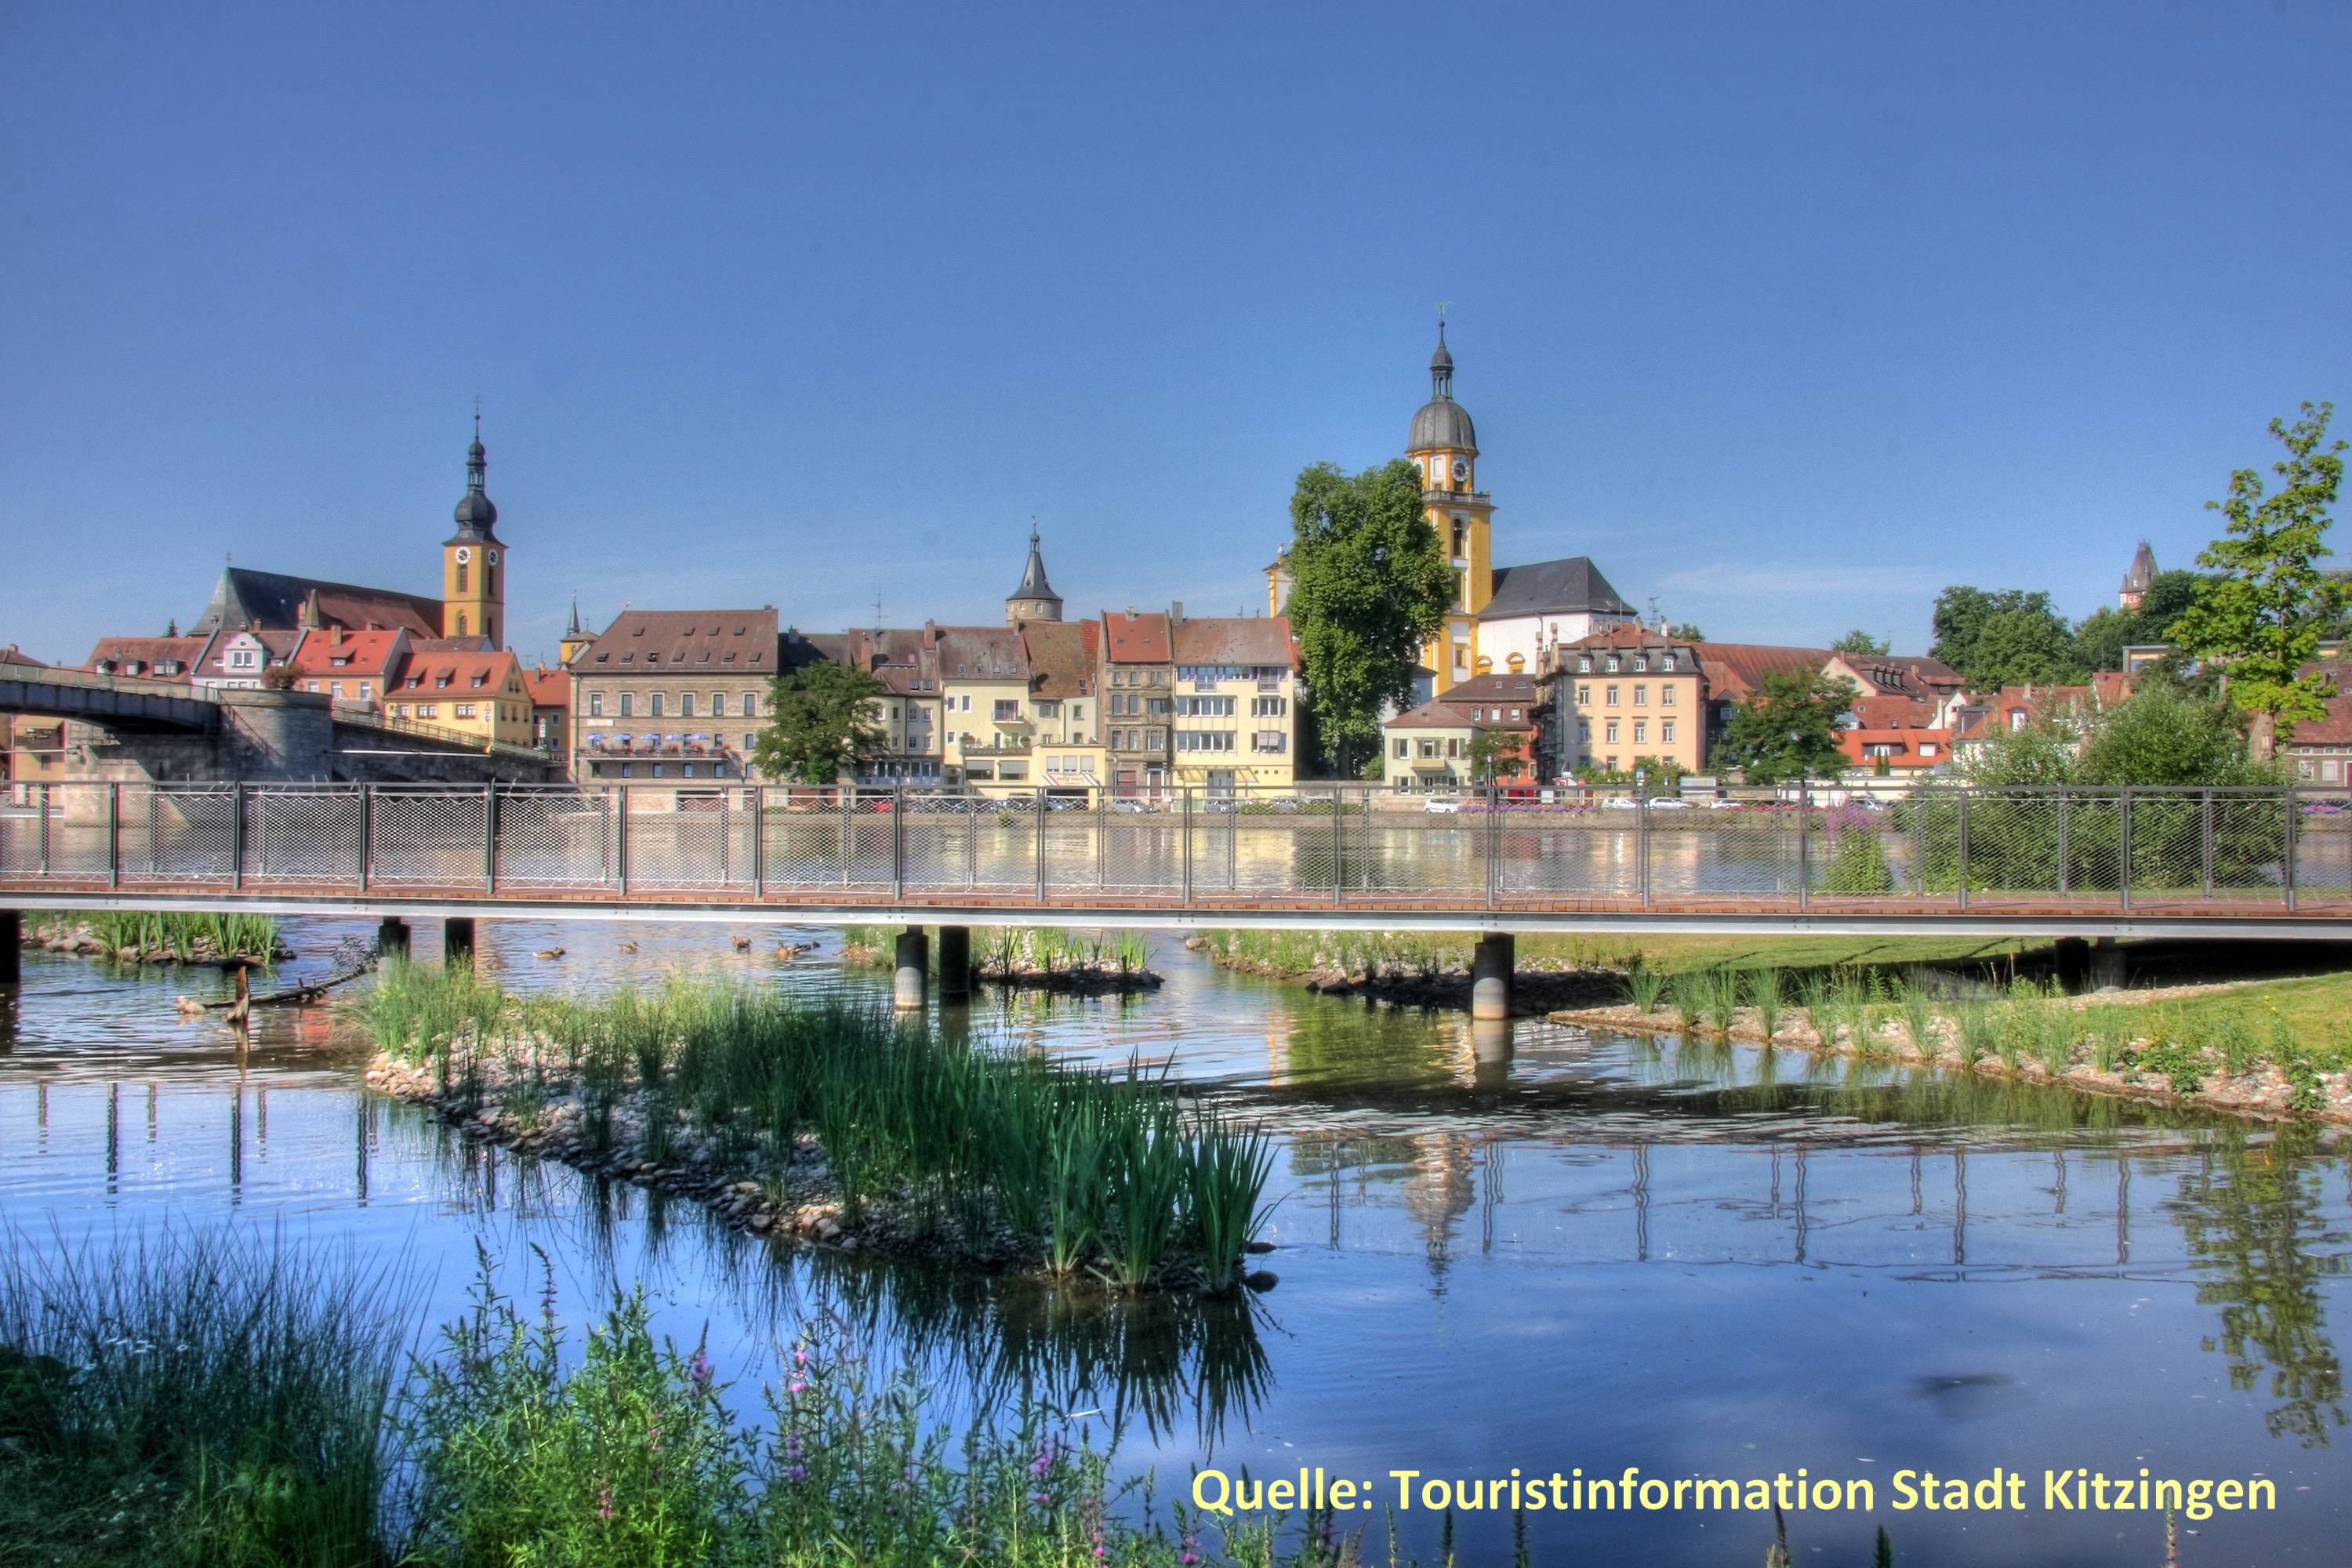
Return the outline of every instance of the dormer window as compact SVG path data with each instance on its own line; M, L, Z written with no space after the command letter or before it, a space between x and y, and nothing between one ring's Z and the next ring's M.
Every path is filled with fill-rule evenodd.
M1612 673L1619 672L1621 666L1619 657L1613 654L1607 657L1605 667L1607 671Z
M1677 656L1672 653L1668 653L1662 657L1662 668L1664 672L1671 673L1675 671L1677 668Z
M1633 668L1635 672L1645 672L1648 668L1647 655L1638 654L1633 657Z
M1580 655L1578 661L1578 669L1580 673L1591 673L1594 668L1591 655Z

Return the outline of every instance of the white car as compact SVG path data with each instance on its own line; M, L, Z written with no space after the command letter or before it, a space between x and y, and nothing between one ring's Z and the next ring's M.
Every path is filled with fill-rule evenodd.
M1459 798L1455 796L1432 796L1425 801L1423 810L1430 814L1458 814L1461 808Z
M1685 799L1671 796L1653 798L1648 803L1652 810L1685 811L1692 809L1690 803Z

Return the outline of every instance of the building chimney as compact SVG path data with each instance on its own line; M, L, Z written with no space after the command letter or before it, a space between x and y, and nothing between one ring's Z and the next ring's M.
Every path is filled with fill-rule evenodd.
M1171 621L1181 621L1183 617L1183 606L1181 601L1171 601L1170 617Z

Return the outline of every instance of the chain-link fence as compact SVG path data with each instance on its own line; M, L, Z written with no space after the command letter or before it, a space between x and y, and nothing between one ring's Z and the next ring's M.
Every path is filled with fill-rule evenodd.
M2305 909L2352 905L2352 811L2342 795L2281 789L1975 789L1931 784L1887 800L1802 785L1686 799L1561 792L1550 800L1472 795L1431 799L1360 784L1118 796L1099 791L966 792L760 786L701 790L547 786L72 784L26 786L0 808L0 885L158 885L357 892L371 888L449 894L689 893L743 899L950 897L1016 900L1522 909L1782 910L2096 913Z

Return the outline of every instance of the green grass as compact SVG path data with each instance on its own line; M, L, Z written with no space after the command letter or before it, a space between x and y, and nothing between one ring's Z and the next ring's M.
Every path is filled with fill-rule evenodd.
M34 934L58 938L86 928L108 956L120 959L158 954L181 963L205 958L244 958L266 964L273 960L278 946L278 927L275 917L213 912L100 911L86 916L49 910L34 916L29 924Z
M2047 944L2013 940L1818 936L1782 938L1688 936L1582 936L1530 934L1518 937L1515 952L1521 969L1609 969L1630 973L1637 968L1665 974L1720 968L1802 970L1987 961L2037 950ZM1220 929L1202 933L1213 954L1246 961L1288 975L1338 968L1350 973L1423 974L1450 967L1466 971L1474 937L1444 933L1261 931Z
M44 1253L11 1236L0 1270L0 1557L54 1564L373 1564L385 1563L380 1510L386 1472L383 1425L406 1347L406 1302L380 1272L265 1243L168 1232L108 1257L91 1248Z
M1133 931L1082 932L1057 928L998 927L985 931L972 952L977 973L988 978L1003 978L1024 973L1137 976L1149 969L1150 951L1144 937Z
M1122 1287L1191 1280L1213 1292L1234 1288L1244 1249L1261 1221L1270 1161L1262 1134L1216 1117L1188 1112L1164 1080L1069 1068L982 1047L869 1005L677 980L656 993L625 992L602 1001L513 997L467 970L390 963L352 1009L381 1048L407 1061L434 1063L443 1085L475 1104L491 1080L523 1083L536 1096L560 1082L578 1092L592 1134L609 1142L614 1110L631 1093L646 1110L645 1158L667 1160L678 1109L705 1130L775 1161L809 1131L821 1141L852 1218L886 1198L977 1238L994 1215L1036 1244L1059 1272L1097 1271Z

